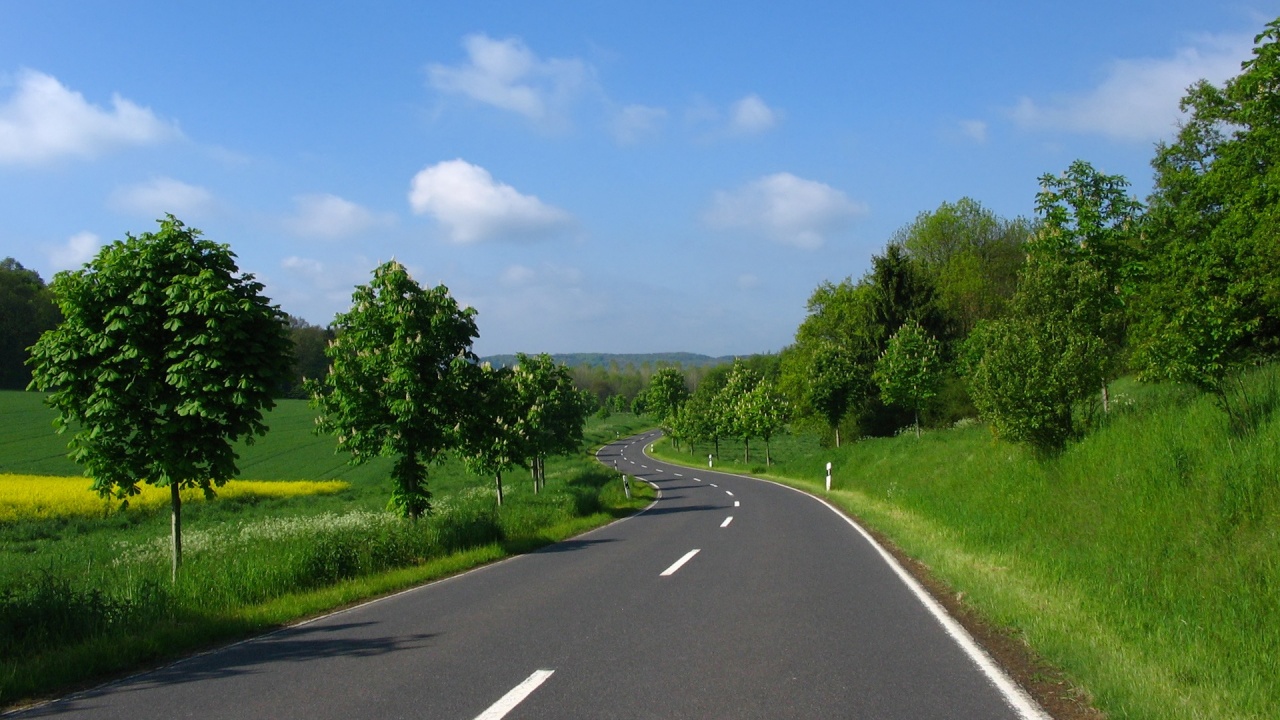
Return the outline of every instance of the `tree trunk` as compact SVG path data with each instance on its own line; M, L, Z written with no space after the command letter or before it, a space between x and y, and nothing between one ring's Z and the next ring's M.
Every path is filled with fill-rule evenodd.
M835 445L837 449L840 447L840 432L838 424L834 427L835 433Z
M749 447L749 438L744 437L744 464L750 464Z
M1109 391L1105 379L1102 384L1101 395L1104 414L1109 413Z
M495 472L497 499L497 503L499 507L503 504L503 490L501 472Z
M918 408L915 414L915 428L917 439L920 439L921 433Z
M177 481L171 480L170 484L171 492L171 499L172 561L171 565L172 575L172 582L176 583L182 555L181 532L181 508L180 487Z
M766 445L766 465L767 467L771 465L771 460L770 445L769 438L765 436L764 440Z
M718 435L715 439L715 446L714 453L718 458L719 452L719 440Z

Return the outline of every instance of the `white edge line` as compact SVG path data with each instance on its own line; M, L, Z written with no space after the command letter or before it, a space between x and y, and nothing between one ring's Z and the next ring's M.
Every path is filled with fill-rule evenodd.
M722 523L719 528L724 528L728 526L733 520L733 516L728 516Z
M700 551L700 549L693 549L687 553L660 574L660 576L669 576L673 574L677 571Z
M719 474L770 483L798 493L821 503L855 529L880 555L886 563L940 624L947 633L1001 693L1007 704L1025 720L1052 720L1051 716L1022 688L1014 681L974 639L971 634L938 603L873 536L854 520L824 499L799 489L768 479L723 472Z
M553 674L554 670L541 669L536 671L474 719L477 720L500 720L504 717L543 683Z

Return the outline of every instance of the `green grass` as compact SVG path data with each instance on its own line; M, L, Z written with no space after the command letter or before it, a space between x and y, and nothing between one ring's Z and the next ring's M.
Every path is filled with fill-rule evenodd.
M1280 493L1280 365L1270 365L1246 377L1247 393L1259 411L1257 426L1247 432L1231 431L1226 415L1209 398L1179 387L1116 383L1117 407L1105 423L1058 456L1042 460L1019 446L995 441L985 428L976 426L858 442L835 450L806 435L776 439L771 475L822 496L826 461L835 464L831 499L925 564L982 615L1022 637L1032 649L1089 692L1098 708L1116 718L1274 718L1280 699ZM752 464L742 463L742 443L721 443L722 469L764 474L763 443L753 443ZM659 443L659 456L705 467L706 447L692 455Z
M432 468L429 481L437 511L417 524L385 513L390 487L384 461L352 469L334 451L332 439L310 433L313 415L302 401L285 401L268 417L272 432L242 452L241 477L256 479L343 479L350 488L330 496L276 499L221 500L184 506L184 568L177 585L168 581L168 512L130 510L105 517L0 522L0 706L59 691L367 598L416 584L568 537L635 511L653 499L649 487L627 501L616 478L589 455L548 460L546 488L536 495L526 472L516 471L505 477L506 498L499 510L489 479L467 474L458 461L448 460ZM65 438L52 436L50 412L35 393L0 393L0 472L75 475L79 469L55 454L65 451ZM586 431L589 449L646 425L632 415L616 415L608 420L590 419Z

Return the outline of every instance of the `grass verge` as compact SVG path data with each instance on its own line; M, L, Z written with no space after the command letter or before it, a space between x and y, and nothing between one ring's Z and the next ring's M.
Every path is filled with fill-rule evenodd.
M654 496L647 486L626 500L619 482L588 454L548 461L546 487L536 495L528 482L509 477L505 503L499 510L488 479L467 475L457 463L446 463L432 470L436 512L417 524L386 513L387 480L366 475L343 476L347 486L327 495L270 497L226 495L213 502L191 505L185 516L183 572L177 585L167 581L167 514L139 507L95 517L30 515L0 524L0 707L66 691L507 557L576 535L645 507ZM586 431L589 448L644 427L634 416L615 416L607 421L592 419ZM313 446L304 452L279 446L288 455L325 464L311 435L292 433ZM290 424L277 417L272 429L291 435Z
M773 442L774 467L764 468L762 448L752 448L760 461L744 463L742 443L721 443L720 470L767 476L829 499L921 563L959 604L1015 638L1085 691L1094 705L1108 716L1154 720L1272 718L1280 704L1280 592L1280 364L1250 372L1241 387L1255 413L1250 428L1234 427L1212 399L1178 387L1116 384L1117 407L1095 431L1054 458L1039 458L1017 446L994 441L984 428L975 426L852 443L836 450L807 435L781 438ZM660 442L656 454L665 460L705 467L706 447L677 452ZM825 462L834 463L833 492L824 492Z

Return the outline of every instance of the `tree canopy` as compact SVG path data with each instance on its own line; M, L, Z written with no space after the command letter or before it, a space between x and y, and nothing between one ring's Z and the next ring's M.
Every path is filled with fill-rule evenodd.
M37 272L26 268L11 256L0 262L0 389L22 390L31 382L31 372L27 364L29 349L38 339L42 333L55 327L61 317L52 292Z
M181 559L180 489L195 486L209 495L238 472L232 442L265 433L262 412L273 407L272 395L288 373L290 355L281 312L262 295L263 286L250 275L240 275L229 247L202 238L200 233L169 214L158 231L108 244L82 270L59 273L50 286L64 317L59 326L43 334L32 350L33 386L51 391L47 402L58 411L58 430L79 427L70 443L72 459L83 465L97 493L126 500L137 493L140 481L171 488L174 523L174 573Z
M338 315L333 324L336 336L327 351L331 366L327 375L308 384L315 406L319 409L318 428L336 435L339 449L351 453L353 464L378 456L394 457L392 504L407 517L417 518L430 510L430 493L426 486L428 465L459 444L459 429L468 411L467 385L476 361L470 347L478 334L472 308L461 309L443 285L427 290L416 283L403 265L393 260L375 268L371 282L355 288L351 309Z

